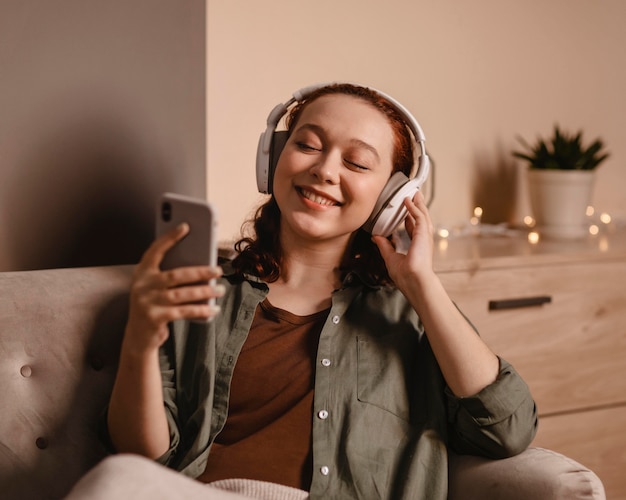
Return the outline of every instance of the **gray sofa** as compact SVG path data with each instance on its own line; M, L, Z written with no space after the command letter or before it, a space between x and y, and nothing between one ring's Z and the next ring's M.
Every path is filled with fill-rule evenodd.
M106 266L100 267L0 273L0 495L4 499L59 499L65 497L77 481L106 456L97 438L96 423L108 399L115 373L117 356L127 312L127 296L132 270L132 266ZM552 451L534 448L514 458L498 461L491 461L473 457L451 456L449 498L459 500L488 499L605 499L602 484L596 475L577 462Z

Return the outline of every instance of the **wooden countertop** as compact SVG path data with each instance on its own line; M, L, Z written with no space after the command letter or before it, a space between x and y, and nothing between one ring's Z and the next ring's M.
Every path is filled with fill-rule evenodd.
M626 258L626 230L609 226L596 236L590 235L580 240L559 240L542 238L536 243L529 243L528 232L523 230L507 231L501 235L490 234L486 235L477 234L445 239L437 238L435 242L434 263L435 270L440 273L462 270L471 270L530 265L536 266L558 263L566 263L599 259L606 260Z

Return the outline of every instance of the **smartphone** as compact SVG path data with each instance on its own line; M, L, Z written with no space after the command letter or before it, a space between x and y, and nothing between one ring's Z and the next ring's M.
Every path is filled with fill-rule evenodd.
M188 234L166 253L161 263L161 269L165 270L187 266L217 266L216 215L214 207L207 201L173 193L164 193L160 198L157 209L156 226L156 233L157 237L169 231L182 223L187 223L191 229ZM208 303L214 303L216 299L211 299Z

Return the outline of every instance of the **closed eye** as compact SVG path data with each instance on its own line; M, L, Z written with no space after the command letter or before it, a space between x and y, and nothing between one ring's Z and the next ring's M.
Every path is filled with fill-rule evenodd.
M306 143L302 142L296 142L297 147L301 150L306 151L317 151L317 152L321 151L321 150L310 145Z
M369 168L361 164L348 160L344 160L349 166L355 169L365 171L369 170Z

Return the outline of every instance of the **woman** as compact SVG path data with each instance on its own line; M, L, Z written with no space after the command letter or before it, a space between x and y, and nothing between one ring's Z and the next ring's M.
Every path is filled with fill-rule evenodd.
M368 235L362 228L393 171L409 172L413 164L410 133L396 109L380 94L358 86L341 84L320 88L291 110L287 141L276 165L271 199L257 212L253 233L237 243L238 256L218 269L197 267L161 272L158 265L166 252L187 233L185 225L155 241L137 266L118 372L108 411L108 431L115 450L145 455L204 482L236 477L273 482L309 491L311 498L447 498L447 449L499 459L525 450L535 433L537 417L529 390L511 366L492 352L450 300L433 270L433 228L421 192L404 202L409 215L405 224L411 242L406 254L397 253L388 238ZM212 287L196 283L219 277L219 285ZM218 308L198 303L217 296ZM195 318L213 319L205 324L189 321Z

